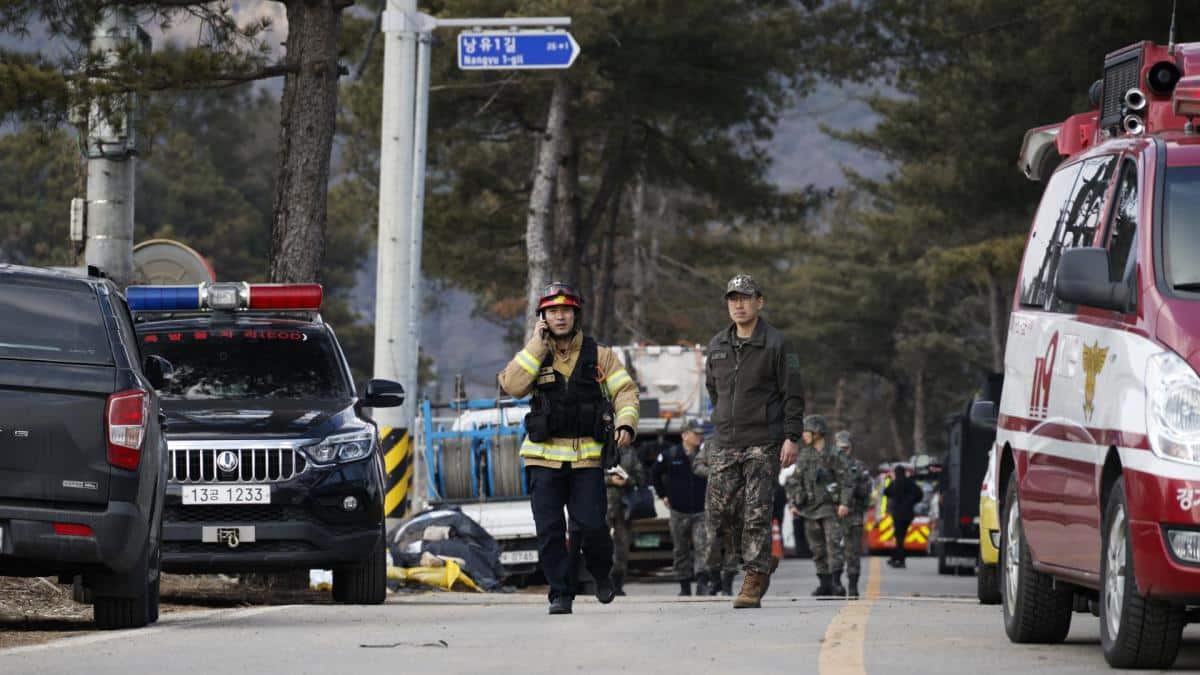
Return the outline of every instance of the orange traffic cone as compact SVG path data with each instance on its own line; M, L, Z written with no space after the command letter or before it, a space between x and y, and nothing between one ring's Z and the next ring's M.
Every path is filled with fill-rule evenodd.
M783 543L781 532L780 523L778 519L772 519L772 527L771 531L772 541L772 556L781 560L784 556Z

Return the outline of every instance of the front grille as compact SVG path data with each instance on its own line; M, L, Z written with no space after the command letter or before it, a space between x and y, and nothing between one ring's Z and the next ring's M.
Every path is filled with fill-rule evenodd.
M217 505L171 506L165 508L163 518L165 522L182 522L197 523L220 522L252 522L256 523L298 521L303 522L311 520L306 510L299 508L280 505Z
M1123 119L1124 97L1129 90L1138 86L1141 69L1141 48L1115 57L1105 63L1100 120L1101 129L1121 124Z
M243 542L233 550L224 544L215 543L164 541L162 547L164 554L203 554L226 553L294 553L308 552L317 550L313 545L305 541L293 540L267 540L252 542Z
M308 467L308 462L300 451L293 447L255 448L224 448L170 447L171 483L267 483L287 481L305 472ZM227 451L237 457L237 467L231 471L222 470L217 465L218 458Z

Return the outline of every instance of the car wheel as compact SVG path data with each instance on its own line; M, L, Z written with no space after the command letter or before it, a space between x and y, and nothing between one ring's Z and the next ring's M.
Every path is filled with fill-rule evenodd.
M1071 595L1057 592L1053 589L1052 576L1033 570L1029 549L1024 537L1017 491L1017 478L1015 472L1009 477L1006 493L1000 556L1001 592L1006 633L1013 643L1061 643L1069 632L1073 606Z
M159 618L160 592L161 586L161 543L155 547L155 551L152 557L149 572L151 579L147 585L147 593L146 597L147 605L147 622L151 624L156 623Z
M946 548L945 544L937 545L937 571L939 575L948 575L952 573L951 566L947 563Z
M981 605L995 605L1001 603L1001 596L999 574L999 566L995 564L984 564L980 560L977 564L977 598Z
M380 537L374 550L361 564L349 566L335 567L333 571L333 596L335 601L341 603L366 605L383 603L386 596L386 579L387 571L385 537L381 529Z
M72 587L72 594L73 600L77 603L91 605L94 601L94 597L92 591L85 586L82 575L76 575L73 580Z
M1184 625L1184 611L1182 607L1144 597L1138 591L1135 580L1132 547L1129 542L1128 516L1122 478L1112 488L1103 523L1101 572L1102 586L1100 608L1101 644L1106 660L1114 668L1169 668L1175 660L1179 649Z
M96 596L93 601L94 621L97 628L103 630L112 630L144 627L150 620L150 590L152 585L150 581L151 554L148 550L143 552L141 559L130 573L132 579L130 585L137 589L132 597L124 597ZM154 604L157 613L157 597Z

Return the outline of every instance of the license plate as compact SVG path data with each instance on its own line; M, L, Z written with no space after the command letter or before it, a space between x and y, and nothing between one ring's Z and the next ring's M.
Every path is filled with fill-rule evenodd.
M634 545L640 548L657 548L661 542L661 537L657 534L639 534L635 536Z
M513 551L502 551L500 555L500 562L503 564L513 564L536 563L538 560L538 552L535 550L517 550Z
M220 505L243 504L269 504L271 500L271 491L269 485L231 485L227 486L182 486L182 504L187 505Z

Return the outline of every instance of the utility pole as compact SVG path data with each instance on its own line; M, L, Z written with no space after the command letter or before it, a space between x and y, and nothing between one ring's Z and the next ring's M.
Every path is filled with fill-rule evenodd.
M88 163L86 220L87 235L84 253L85 264L99 267L121 287L132 283L133 269L132 255L134 228L136 145L133 94L126 94L124 105L107 115L100 102L93 102L89 113L86 151ZM110 65L116 62L118 51L132 42L145 44L148 39L139 29L134 13L125 7L107 7L93 32L91 50L105 53Z

